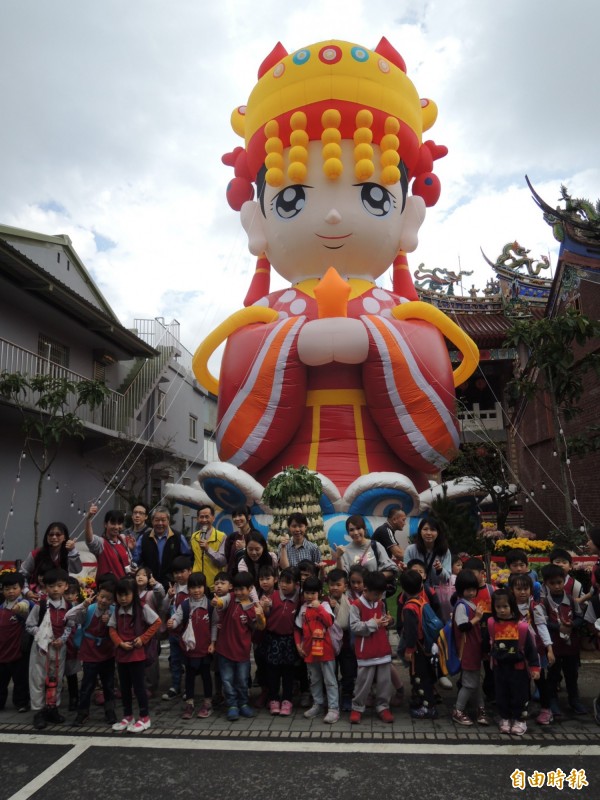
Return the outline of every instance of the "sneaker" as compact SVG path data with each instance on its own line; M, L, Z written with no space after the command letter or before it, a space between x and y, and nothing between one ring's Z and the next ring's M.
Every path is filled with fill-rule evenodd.
M343 697L341 703L341 711L344 712L348 712L352 711L352 698L350 697Z
M293 710L293 706L290 701L284 700L281 704L280 710L279 712L280 716L290 716Z
M307 719L312 719L320 715L323 711L322 705L315 704L310 708L304 712L303 716Z
M454 708L451 716L452 720L458 724L465 726L473 726L473 721L464 711Z
M445 676L443 676L439 678L438 683L439 686L445 689L452 689L453 687L452 681L451 681L449 677Z
M550 725L553 721L553 715L550 709L541 709L536 719L536 722L541 725Z
M149 717L141 717L136 721L131 723L127 728L128 732L135 733L133 734L141 733L145 731L151 727L151 722Z
M134 724L134 719L132 715L128 717L124 717L119 721L112 725L112 730L116 732L121 732L127 730L129 726Z
M192 720L194 713L194 706L191 702L185 703L184 709L182 715L182 719L187 720Z
M385 708L378 712L378 716L380 720L386 723L394 723L394 717L392 713L389 708Z
M239 720L240 715L237 706L233 706L228 708L226 715L227 721L235 721Z
M205 719L211 716L213 712L212 701L204 700L196 716L201 719Z
M362 714L361 712L354 710L352 710L350 714L350 718L349 720L351 724L358 724L361 722Z
M79 711L76 716L72 722L72 726L81 726L85 723L88 718L88 712L84 711Z
M324 718L324 722L328 724L335 724L339 719L339 711L336 709L330 709Z
M165 700L171 700L179 696L180 693L173 687L170 687L167 692L166 692L162 695L162 699Z
M504 733L509 734L511 731L511 722L507 719L500 719L498 727L500 732L500 733Z
M270 701L269 704L269 713L272 715L279 715L281 710L280 702L276 701Z
M251 707L247 704L243 704L245 705L240 706L239 711L240 716L246 718L251 718L255 717L255 713Z
M588 713L587 707L582 704L579 698L575 698L569 702L569 706L573 713L577 715L584 715Z
M594 717L596 724L600 725L600 696L593 699L593 711Z
M419 707L410 709L409 714L412 719L427 719L434 720L438 719L439 714L435 706L429 707L424 705Z
M491 718L487 715L485 707L481 707L477 709L477 713L476 720L477 724L485 726L489 726L491 723Z
M550 709L554 717L562 716L562 712L559 704L557 698L550 698Z
M300 700L299 704L301 708L307 708L307 709L311 707L313 703L312 697L310 692L302 692L300 696Z
M527 730L527 725L524 721L517 720L513 722L509 732L513 735L521 736L525 734Z
M47 723L44 711L38 711L34 714L33 721L33 725L36 730L41 730L47 728Z

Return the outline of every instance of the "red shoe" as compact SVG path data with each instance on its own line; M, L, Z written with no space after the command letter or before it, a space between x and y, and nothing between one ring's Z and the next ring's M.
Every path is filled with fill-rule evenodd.
M386 708L377 713L381 720L386 723L394 723L394 717L392 713L389 708Z
M361 722L362 714L361 712L354 710L352 710L350 714L350 718L349 720L351 724L358 724Z

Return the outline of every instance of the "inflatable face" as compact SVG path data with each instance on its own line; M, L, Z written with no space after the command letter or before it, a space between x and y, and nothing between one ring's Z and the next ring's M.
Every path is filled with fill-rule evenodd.
M427 487L427 475L442 469L458 448L454 387L465 379L477 365L477 348L441 311L417 300L404 253L415 249L426 206L436 202L440 183L432 171L434 159L446 154L445 148L422 140L422 133L434 123L437 111L432 101L419 99L400 56L384 38L374 51L339 40L312 45L289 55L279 44L259 68L259 80L247 103L234 112L231 122L246 144L223 157L236 173L228 188L229 203L238 210L258 265L243 309L220 326L199 348L193 362L198 381L219 394L217 442L221 459L264 482L287 465L307 465L318 472L340 497L373 480L388 481L399 475L412 492ZM219 384L207 370L208 357L222 341L227 340ZM288 290L269 293L270 265L292 284ZM444 336L464 354L462 364L453 374ZM384 290L375 283L393 263L393 291Z

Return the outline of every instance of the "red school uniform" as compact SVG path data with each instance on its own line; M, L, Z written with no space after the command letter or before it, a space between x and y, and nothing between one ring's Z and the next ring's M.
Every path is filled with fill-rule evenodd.
M259 627L264 626L264 619L262 615L258 616L252 602L244 603L235 600L233 592L219 599L220 625L216 646L216 652L231 661L240 662L248 661L250 657L252 630L255 625Z
M160 628L160 618L146 605L141 608L142 618L136 627L134 623L131 607L126 608L118 607L109 620L109 635L116 648L115 655L117 663L128 663L146 660L146 654L145 647L134 648L130 651L118 646L122 642L131 642L140 636L143 646L147 644ZM141 627L142 633L138 632Z
M14 610L14 606L19 604L26 603L29 609L29 603L21 595L14 602L9 604L6 600L0 607L0 663L4 664L20 660L23 656L22 647L22 640L25 621L27 614L19 616Z
M277 589L271 597L272 604L267 619L266 627L269 632L280 636L285 635L294 635L295 621L299 605L299 593L296 591L293 595L289 596L284 595L281 589Z

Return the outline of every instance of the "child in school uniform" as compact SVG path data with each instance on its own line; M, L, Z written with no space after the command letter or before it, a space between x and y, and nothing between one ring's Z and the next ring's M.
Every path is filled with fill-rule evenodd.
M579 581L570 575L573 565L573 559L571 553L565 549L561 548L554 548L549 555L549 562L560 566L565 572L566 577L565 582L565 592L574 598L576 603L585 603L583 587Z
M238 572L232 580L233 592L223 597L215 596L211 602L219 611L220 618L216 646L216 651L219 657L219 667L225 700L227 705L227 720L236 722L240 717L251 718L255 715L248 702L248 690L250 671L250 657L252 641L252 630L256 627L263 630L265 623L263 609L259 603L254 604L250 599L251 592L254 587L253 579L249 572Z
M542 576L544 583L543 604L547 619L547 626L550 633L555 661L548 669L548 687L550 698L550 707L554 717L563 715L558 700L558 684L562 673L564 677L570 709L576 714L586 714L587 710L581 701L579 696L578 679L580 652L580 643L579 630L583 624L583 610L565 590L566 572L556 564L547 564L542 569Z
M389 706L389 700L392 693L391 668L391 647L388 640L387 629L393 622L393 618L387 612L385 601L387 578L380 572L367 572L364 581L364 590L362 596L352 604L350 611L350 628L353 635L358 668L350 718L352 724L360 723L372 685L376 681L376 692L375 707L380 719L387 723L392 723L394 718Z
M180 628L182 643L186 650L184 659L185 667L185 690L186 700L182 718L189 721L194 714L195 680L197 675L201 676L203 684L204 698L197 715L201 719L208 718L213 713L211 664L217 638L217 615L206 594L206 577L202 572L191 573L187 582L189 598L182 602L166 625L171 632Z
M255 629L252 634L253 649L256 668L255 680L260 687L260 692L254 703L254 708L264 708L268 699L268 684L265 639L265 631ZM273 595L277 587L277 568L272 565L264 564L259 569L259 599L264 597L266 602L271 603Z
M473 571L464 567L457 576L455 586L457 598L453 619L455 641L460 643L461 683L452 717L455 723L466 726L473 725L473 720L467 713L467 707L471 699L475 700L477 723L485 726L490 725L490 720L486 712L481 680L482 652L482 639L480 623L483 616L483 608L477 605L477 596L480 588L478 579Z
M431 661L431 653L427 651L422 624L422 609L427 600L423 592L423 578L416 570L405 570L400 577L400 583L406 598L402 611L402 650L400 654L405 664L409 666L413 695L420 704L410 708L409 715L415 719L436 719L438 715L435 705L434 685L436 678Z
M7 572L1 575L3 600L0 606L0 710L4 709L8 696L8 689L11 679L13 683L12 701L15 708L20 712L29 711L28 666L29 652L23 648L25 622L33 604L24 597L22 593L25 581L24 576L16 572Z
M509 588L513 593L517 602L520 618L527 622L533 635L540 660L540 673L535 682L540 704L540 710L535 722L541 725L550 725L553 721L553 716L550 705L550 697L547 678L547 669L553 665L555 660L553 649L552 639L548 630L546 614L542 603L535 602L533 598L533 582L530 576L526 574L512 574L509 578Z
M67 641L67 645L65 669L65 675L69 698L68 711L77 711L79 700L79 687L78 674L81 668L81 662L79 656L79 648L76 642L76 627ZM65 598L72 608L83 602L84 596L78 580L74 577L69 577L69 585L65 594Z
M494 700L495 685L490 663L490 647L488 629L488 620L492 615L492 598L494 589L487 579L487 571L484 563L481 559L473 557L466 560L463 565L463 569L469 569L474 573L478 583L477 593L473 601L481 613L479 623L481 631L481 640L484 676L482 685L484 696L490 701Z
M270 598L262 597L260 603L266 617L265 647L269 696L269 711L271 715L290 716L293 708L292 702L295 667L298 658L294 641L295 620L299 607L299 571L294 567L288 567L281 570L278 582L278 588Z
M165 602L166 593L163 585L155 579L150 568L145 566L140 566L136 570L134 575L138 590L138 595L142 605L148 604L161 620L160 633L151 640L152 654L152 663L145 669L145 677L149 698L158 690L160 679L160 668L159 663L161 635L167 630L165 619L168 612L168 606Z
M336 658L336 663L340 676L341 701L340 706L342 712L352 711L352 699L357 673L357 662L350 630L350 611L351 603L348 597L348 580L347 573L342 569L334 568L327 574L328 594L329 605L332 609L335 622L343 633L341 648Z
M74 627L65 619L70 606L64 596L67 590L69 577L67 571L60 569L51 569L44 574L44 581L47 597L37 605L33 606L26 620L26 630L34 638L29 661L29 690L31 702L31 708L34 712L33 726L37 729L44 729L48 722L61 723L66 720L59 712L66 657L66 643Z
M91 700L97 681L101 682L104 700L104 713L106 722L111 725L117 722L114 699L115 649L109 634L108 623L114 610L114 581L99 582L96 596L87 598L67 612L67 620L81 627L81 642L79 653L83 671L77 713L72 725L82 726L89 717Z
M139 600L135 580L131 578L123 578L117 582L115 589L115 607L108 623L110 637L116 649L115 655L123 706L123 718L112 726L112 731L121 732L142 733L151 727L148 706L148 697L145 685L146 646L159 631L161 623L158 616L148 605L142 606ZM139 718L135 720L133 714L133 693L135 693L139 709Z
M303 602L296 620L295 642L299 654L305 661L308 671L313 704L303 715L309 720L322 714L325 704L325 690L328 710L324 718L325 723L334 724L339 720L339 698L337 681L335 673L335 653L330 633L334 620L333 612L328 602L321 599L322 583L320 579L312 576L305 579L303 587Z
M184 600L188 599L188 580L192 572L192 559L187 556L178 556L173 559L172 565L173 581L170 585L165 599L166 615L170 619ZM170 700L180 696L185 653L185 649L182 644L180 635L170 631L169 636L169 668L171 676L171 686L162 696L162 700Z

